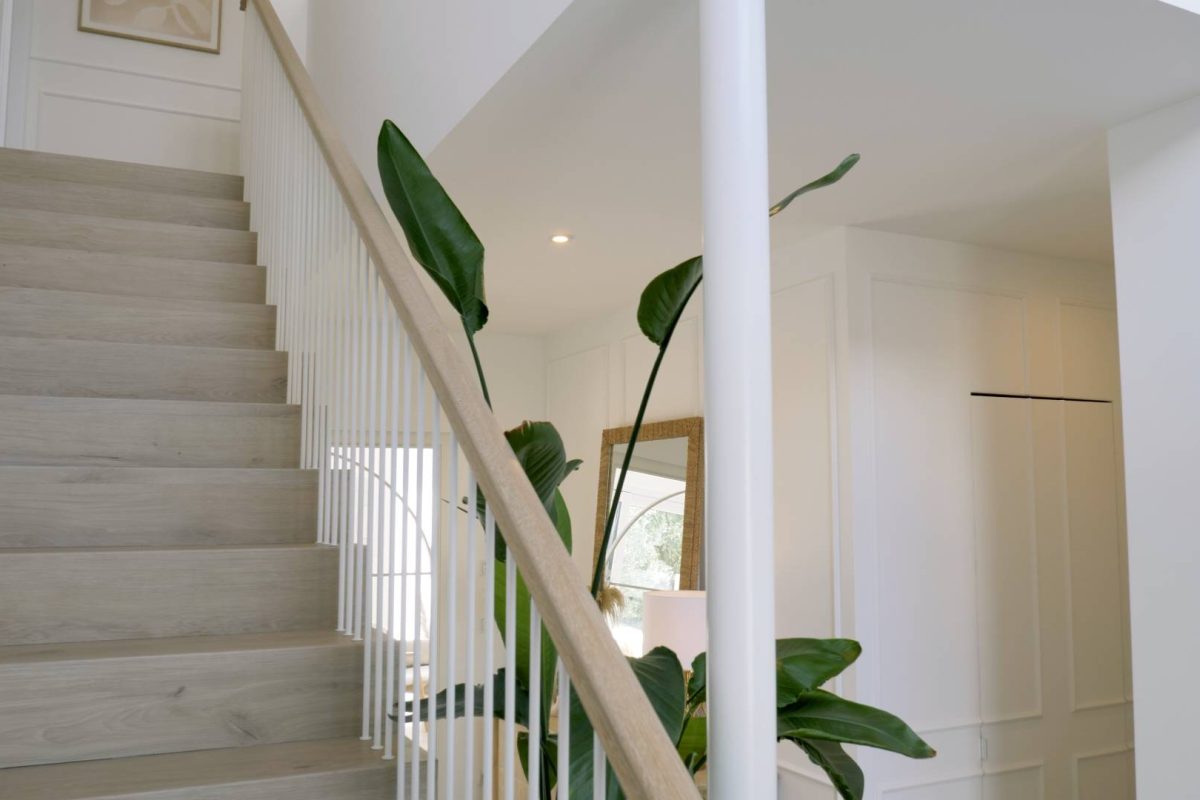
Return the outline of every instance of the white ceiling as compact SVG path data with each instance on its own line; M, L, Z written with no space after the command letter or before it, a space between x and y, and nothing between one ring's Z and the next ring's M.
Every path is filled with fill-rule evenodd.
M1152 0L768 0L772 197L831 169L846 153L861 152L864 160L842 185L807 197L772 223L777 243L817 226L851 224L1105 263L1111 251L1104 131L1112 125L1200 93L1200 17ZM431 154L431 163L487 246L489 301L496 330L543 333L628 305L652 275L696 253L700 236L698 30L695 0L577 0ZM552 246L547 237L560 229L576 235L568 246Z

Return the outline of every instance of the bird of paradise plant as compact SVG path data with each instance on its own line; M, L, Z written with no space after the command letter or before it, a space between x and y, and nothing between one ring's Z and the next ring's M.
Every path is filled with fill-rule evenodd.
M859 745L889 750L913 758L930 758L935 752L902 720L884 711L846 700L821 688L857 660L862 648L850 639L779 639L776 644L777 739L794 742L826 773L844 800L861 800L865 783L863 772L842 745ZM404 232L412 254L458 314L486 401L492 403L475 336L489 320L484 288L484 246L406 136L390 120L384 122L378 138L378 164L386 197ZM539 769L542 798L550 800L557 779L558 736L549 724L556 679L556 648L545 630L530 631L530 592L518 576L516 630L506 630L504 615L505 570L495 570L496 622L506 646L516 648L515 697L505 697L505 670L491 676L495 717L502 718L511 702L516 722L524 728L517 746L524 770ZM684 763L694 775L707 762L707 720L699 714L706 700L706 654L698 655L687 674L675 653L662 647L628 661ZM637 313L640 329L659 349L642 398L616 486L618 498L658 372L680 317L703 278L703 260L698 255L657 276L643 291ZM504 434L569 551L572 547L570 518L559 487L581 462L567 459L561 437L549 421L526 422ZM570 699L569 795L576 800L592 800L592 727L574 691ZM398 711L410 722L418 709L422 719L462 716L469 703L477 715L484 714L484 687L461 685ZM540 691L540 764L529 765L530 643L534 635L541 636ZM827 175L792 192L768 211L772 218L803 194L838 182L859 160L853 154ZM610 507L591 588L598 599L606 590L603 572L615 514ZM623 798L621 788L609 768L607 800ZM497 531L496 559L506 560L503 532ZM487 508L482 494L468 503L477 515Z

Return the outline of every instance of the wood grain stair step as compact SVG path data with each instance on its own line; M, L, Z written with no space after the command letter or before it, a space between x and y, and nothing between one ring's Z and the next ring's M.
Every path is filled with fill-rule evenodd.
M280 403L286 396L287 354L279 351L100 342L94 341L0 336L0 394L47 395L66 397L92 397Z
M149 756L16 769L0 771L0 800L379 800L395 796L396 761L383 761L368 743L353 738Z
M204 636L328 629L336 625L337 549L312 544L298 545L137 548L57 548L0 550L0 646L187 636Z
M241 176L90 158L11 148L0 148L0 176L37 178L133 189L239 200L243 199L244 182Z
M249 205L239 200L177 194L54 180L6 176L0 183L0 206L111 218L175 223L191 226L249 230Z
M31 246L0 243L0 286L103 293L107 294L260 304L265 302L265 268L254 265L90 252L65 248Z
M266 305L110 295L58 290L0 287L0 335L9 336L154 344L273 349L275 336L275 308Z
M251 232L159 222L119 219L36 210L0 207L0 241L16 244L86 250L97 252L255 264L257 257L257 235Z
M350 638L331 631L197 637L8 647L0 648L0 766L9 767L354 736L361 726L362 647ZM0 771L0 786L8 776Z
M300 409L293 405L184 401L40 397L0 395L0 464L39 466L246 467L291 468L299 466Z
M316 541L317 472L294 469L259 469L0 466L0 548L99 547L143 547L208 545L301 544Z

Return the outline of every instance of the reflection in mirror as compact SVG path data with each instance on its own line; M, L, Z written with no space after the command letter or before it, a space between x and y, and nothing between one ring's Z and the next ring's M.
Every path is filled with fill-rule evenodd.
M702 419L695 418L644 425L636 446L618 503L605 569L606 584L620 590L625 604L613 617L613 631L624 652L630 655L642 655L643 596L646 591L690 589L699 587L702 503ZM627 450L629 428L606 430L602 450L596 545L598 551L608 509Z

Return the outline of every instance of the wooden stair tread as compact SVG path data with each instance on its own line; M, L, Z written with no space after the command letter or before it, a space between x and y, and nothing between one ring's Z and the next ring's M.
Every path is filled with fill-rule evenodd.
M0 394L44 396L283 403L286 392L287 354L279 351L242 348L222 348L191 345L0 336Z
M35 664L70 661L91 661L116 658L140 658L181 655L242 652L254 650L323 647L359 647L352 638L328 629L245 634L159 638L0 646L0 668L16 664Z
M105 294L254 303L265 303L265 267L235 263L94 252L87 250L6 243L0 242L0 286L101 293Z
M85 250L99 252L255 264L257 259L257 235L253 232L161 222L134 220L18 208L0 207L0 241L18 244Z
M313 470L260 468L64 466L7 466L0 466L0 547L106 546L168 546L186 544L235 544L310 543L316 540L318 474Z
M241 794L228 794L230 799L257 800L277 797L272 794L256 794L255 784L334 773L379 773L383 783L394 785L395 762L382 760L368 742L349 738L147 756L48 766L19 768L0 772L0 800L95 800L153 795L181 799L186 795L165 794L175 788L234 786ZM358 794L322 795L296 792L290 796L298 800L355 800L386 795ZM205 794L205 800L215 795Z
M66 642L243 634L315 629L336 624L337 549L317 544L110 548L14 548L0 550L0 609L0 645L29 645Z
M297 636L198 637L194 640L170 640L164 645L143 641L116 642L109 646L68 645L55 652L38 653L35 648L20 648L0 662L0 764L11 767L320 739L354 735L361 728L362 652L350 639L334 634Z
M0 206L120 219L167 222L193 226L247 230L249 223L249 206L244 201L128 188L31 177L7 176L0 183Z
M267 350L274 349L276 311L274 307L253 303L117 295L50 289L36 289L0 286L0 335L23 337L241 348Z
M250 403L177 400L82 398L5 395L0 396L0 463L18 465L74 466L259 467L288 468L299 466L300 407L278 403Z
M29 177L147 190L242 200L244 181L241 176L143 164L91 158L12 148L0 148L0 176Z

